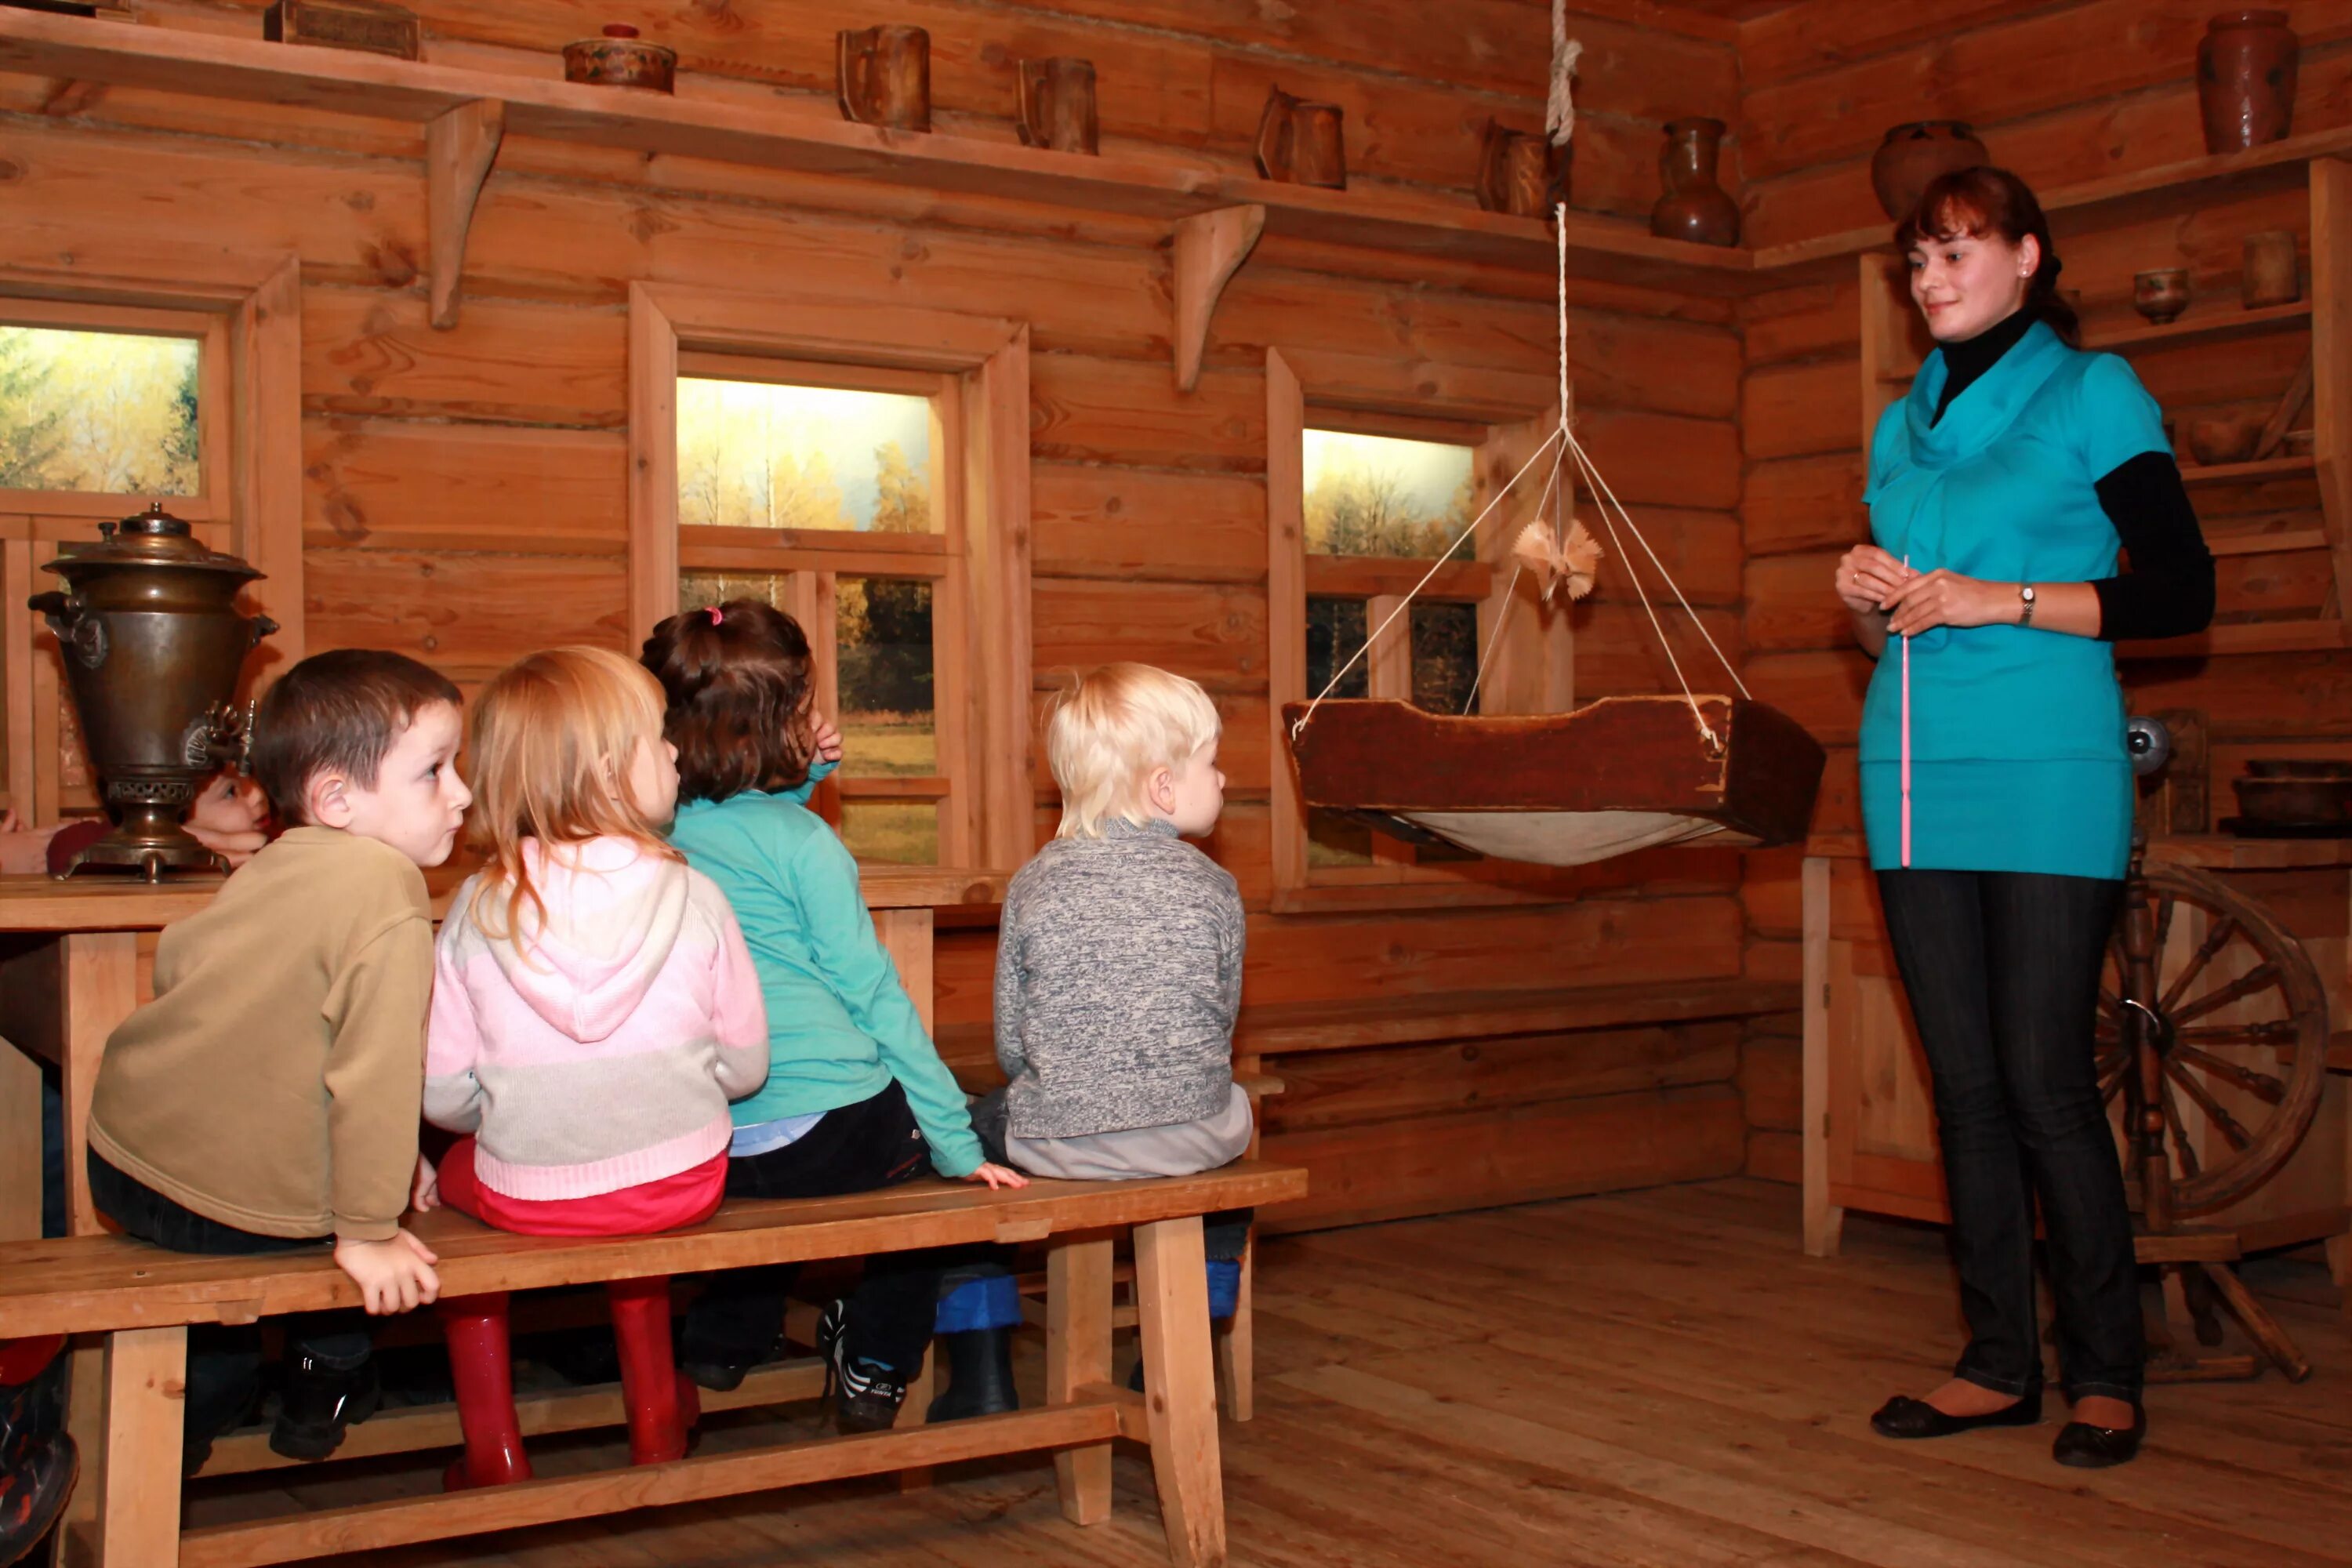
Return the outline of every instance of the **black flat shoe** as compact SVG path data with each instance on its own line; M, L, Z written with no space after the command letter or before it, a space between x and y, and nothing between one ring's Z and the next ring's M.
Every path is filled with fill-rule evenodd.
M1927 1403L1904 1395L1894 1396L1871 1417L1871 1426L1880 1436L1905 1440L1939 1437L1986 1427L2035 1426L2042 1420L2042 1391L2038 1387L2022 1395L2012 1405L1981 1415L1956 1415L1946 1414Z
M2053 1454L2058 1463L2071 1467L2091 1468L2109 1468L2127 1463L2135 1458L2148 1427L2145 1409L2136 1405L2134 1424L2127 1428L2109 1428L2072 1420L2063 1426L2054 1441Z

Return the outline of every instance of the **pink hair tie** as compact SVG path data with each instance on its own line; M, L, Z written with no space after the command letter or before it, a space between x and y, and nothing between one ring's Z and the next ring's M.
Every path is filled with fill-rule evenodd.
M721 608L717 605L707 607L707 612L710 618L712 624L716 626L723 623L723 614Z

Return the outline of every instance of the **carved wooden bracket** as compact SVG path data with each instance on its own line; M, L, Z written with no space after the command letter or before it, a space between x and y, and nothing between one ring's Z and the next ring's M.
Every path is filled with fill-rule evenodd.
M1263 230L1267 210L1260 205L1246 205L1194 215L1177 221L1174 230L1175 335L1174 353L1176 382L1181 391L1190 392L1197 385L1210 325L1215 306L1234 271L1252 251Z
M506 108L501 100L485 99L466 102L429 121L426 130L428 201L430 322L436 329L449 329L457 324L464 257L478 195L502 142Z

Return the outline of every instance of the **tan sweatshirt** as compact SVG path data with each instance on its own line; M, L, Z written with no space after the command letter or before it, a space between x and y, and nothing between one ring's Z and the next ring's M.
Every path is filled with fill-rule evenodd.
M425 1028L432 980L433 940L428 896L419 868L392 847L334 828L291 828L230 877L208 908L163 931L154 965L155 1000L136 1011L111 1035L98 1075L88 1127L91 1149L120 1170L185 1207L236 1228L269 1236L386 1239L405 1207L418 1145Z

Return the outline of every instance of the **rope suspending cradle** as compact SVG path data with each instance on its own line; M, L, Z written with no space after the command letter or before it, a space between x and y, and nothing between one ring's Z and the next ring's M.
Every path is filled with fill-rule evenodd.
M1694 841L1756 847L1800 840L1806 832L1825 758L1818 742L1790 717L1755 700L1576 435L1569 416L1566 205L1558 205L1559 424L1309 701L1286 703L1283 716L1305 806L1337 812L1411 841L1444 841L1493 858L1574 866L1657 845ZM1540 603L1548 607L1560 588L1573 601L1592 588L1602 549L1572 513L1577 483L1591 496L1614 559L1622 563L1681 694L1609 697L1564 713L1490 716L1472 713L1528 573L1543 577ZM1466 543L1475 550L1486 523L1548 456L1551 462L1534 515L1509 548L1513 565L1462 714L1432 714L1403 701L1332 698L1332 693ZM1696 691L1627 545L1629 538L1721 666L1735 696ZM1556 3L1553 136L1563 142L1573 121L1566 86L1577 53Z

